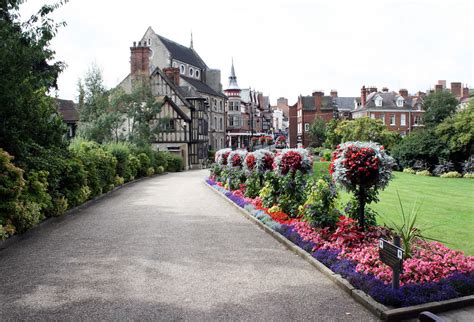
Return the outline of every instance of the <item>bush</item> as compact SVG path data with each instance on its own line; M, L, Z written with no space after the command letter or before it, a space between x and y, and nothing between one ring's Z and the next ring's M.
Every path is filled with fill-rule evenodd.
M140 162L140 167L138 172L140 177L147 176L147 172L151 165L151 161L148 155L144 153L140 153L140 154L136 155Z
M123 177L117 176L115 177L114 186L116 187L124 184L125 181Z
M474 173L474 158L472 157L462 163L461 167L462 167L463 174L465 174Z
M128 176L124 179L127 181L131 181L138 177L138 174L141 166L140 161L135 155L131 154L129 156L129 173L127 174Z
M462 176L463 175L456 171L452 171L445 173L440 176L442 178L461 178Z
M474 173L468 173L464 174L463 178L472 179L474 179Z
M130 149L130 144L122 142L116 143L109 143L104 146L105 150L112 154L117 160L116 170L116 174L120 177L125 178L130 177L129 161Z
M53 205L51 215L56 217L64 215L64 214L67 210L69 208L68 201L65 197L60 197L53 200Z
M147 176L152 176L155 172L154 168L153 167L149 167L147 170Z
M208 163L210 164L214 163L216 151L214 150L209 150L208 153Z
M326 228L324 227L334 228L339 218L340 214L336 207L336 203L338 195L336 187L329 177L325 177L317 180L315 183L311 184L311 189L303 206L303 211L304 217L312 226L317 227Z
M433 175L437 176L441 176L443 174L450 172L454 170L454 165L452 162L448 161L447 162L445 161L440 164L436 165L433 171Z
M160 167L164 169L166 169L167 165L167 161L166 152L160 151L154 151L154 155L153 166L155 170L155 173L158 173L158 168ZM164 172L164 170L160 172Z
M427 170L421 170L423 171L418 171L417 170L416 175L423 176L432 176L432 174Z
M85 202L89 197L91 193L90 189L87 185L87 180L88 174L84 167L83 163L78 157L72 157L66 161L66 166L62 177L60 183L61 190L68 202L69 207L74 207L79 205Z
M169 153L166 155L167 161L167 171L172 172L178 172L182 170L183 164L183 160L181 157L171 153Z
M408 168L404 168L403 171L405 173L416 174L416 171L413 169L409 167Z
M165 168L162 166L158 166L156 169L156 174L162 174L164 172Z

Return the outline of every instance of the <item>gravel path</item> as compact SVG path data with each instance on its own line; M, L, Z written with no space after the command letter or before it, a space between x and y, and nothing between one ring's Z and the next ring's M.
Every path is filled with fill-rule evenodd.
M9 247L0 251L0 320L260 320L375 321L374 316L301 258L286 249L202 184L207 171L190 171L151 178L125 187L71 215L34 230Z

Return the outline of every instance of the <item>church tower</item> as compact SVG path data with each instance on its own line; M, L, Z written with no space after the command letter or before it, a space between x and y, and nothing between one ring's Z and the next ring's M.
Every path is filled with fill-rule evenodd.
M241 90L238 85L234 65L232 60L231 70L229 78L229 83L227 89L224 90L225 95L228 97L228 105L227 116L228 114L227 127L229 129L236 129L241 127L241 105L240 107L241 101Z

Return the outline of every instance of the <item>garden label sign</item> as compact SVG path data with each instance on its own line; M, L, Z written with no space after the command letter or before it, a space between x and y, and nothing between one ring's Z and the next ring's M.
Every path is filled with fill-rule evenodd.
M394 238L394 243L390 243L390 242L384 239L379 239L379 256L381 261L387 265L392 268L393 275L392 282L392 286L395 290L399 288L399 277L400 273L403 269L403 249L400 248L400 238Z

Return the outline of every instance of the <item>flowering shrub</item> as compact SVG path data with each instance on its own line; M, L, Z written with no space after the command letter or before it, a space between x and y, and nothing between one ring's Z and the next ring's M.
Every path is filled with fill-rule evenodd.
M271 151L264 149L259 149L252 153L255 157L255 169L260 173L264 173L268 171L273 171L274 155Z
M304 204L302 211L304 215L304 219L309 222L314 226L323 227L334 227L340 214L336 207L336 203L338 195L335 186L331 180L323 179L319 179L310 185L310 191Z
M246 157L245 157L243 165L243 169L249 173L254 171L256 167L256 158L254 154L255 153L249 152L251 153L247 153Z
M230 153L233 151L229 148L224 148L226 149L221 149L216 152L215 157L215 162L222 167L227 165L228 157Z
M304 174L312 172L312 159L307 150L303 149L283 149L279 155L275 159L275 163L277 172L281 175L285 175L290 172L294 173L295 171L300 170Z
M282 135L281 135L279 136L278 136L275 142L276 146L276 148L285 148L286 146L286 137Z
M228 154L227 161L227 166L232 169L242 169L247 152L248 151L242 150L234 150L236 151L232 151Z
M365 204L377 200L378 190L386 187L391 178L392 168L394 165L394 159L387 154L382 146L376 143L370 142L347 142L338 146L333 155L329 170L335 182L347 190L353 192L356 196L359 203L359 224L362 229L365 229Z

